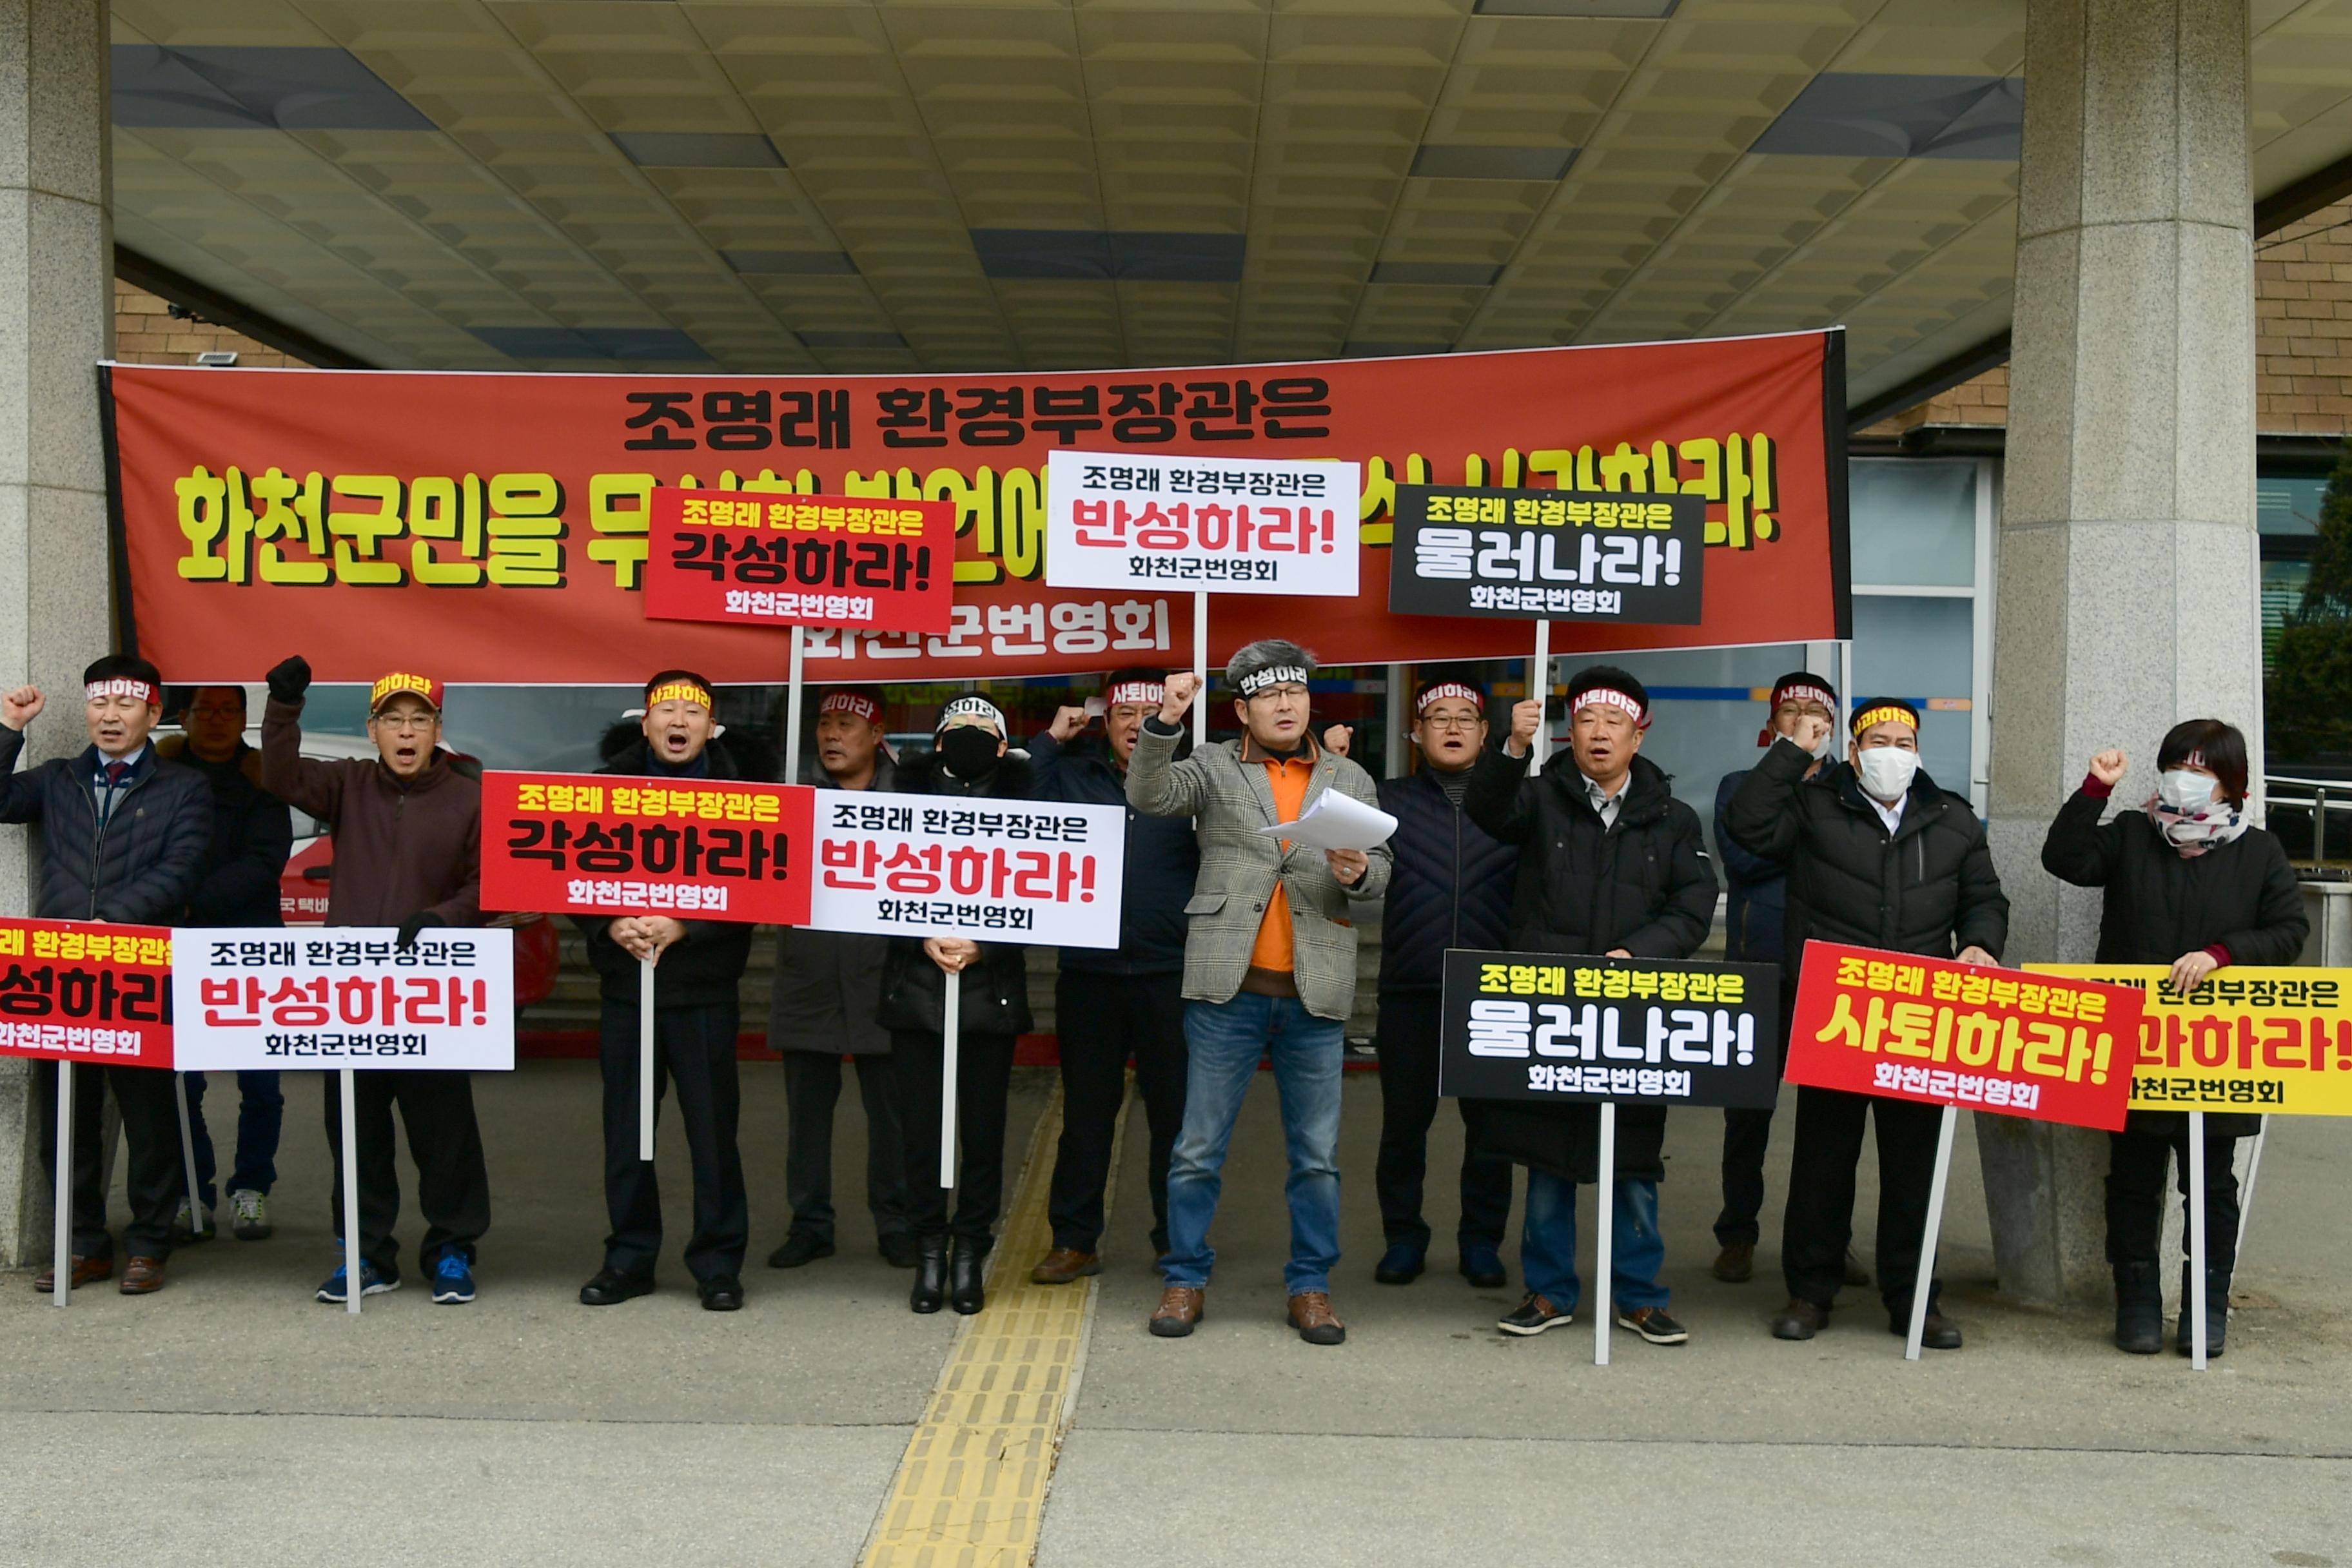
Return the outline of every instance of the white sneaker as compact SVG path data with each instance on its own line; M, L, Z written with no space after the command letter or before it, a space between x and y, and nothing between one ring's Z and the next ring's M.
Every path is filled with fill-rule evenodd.
M272 1236L273 1228L268 1213L267 1194L248 1188L231 1191L228 1195L233 1211L232 1233L238 1240L259 1240Z
M192 1225L192 1206L189 1199L184 1195L179 1201L173 1223L173 1237L175 1244L213 1239L217 1234L214 1211L208 1208L205 1212L202 1231L196 1231Z

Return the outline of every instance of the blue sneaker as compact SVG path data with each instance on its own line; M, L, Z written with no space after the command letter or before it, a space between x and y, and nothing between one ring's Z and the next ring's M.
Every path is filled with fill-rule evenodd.
M399 1289L401 1281L397 1277L385 1275L375 1264L362 1259L361 1293L362 1298L388 1292ZM346 1304L349 1299L346 1267L339 1265L333 1275L316 1290L315 1299L321 1303Z
M1374 1268L1375 1281L1386 1284L1407 1284L1418 1278L1425 1268L1425 1249L1408 1243L1399 1243L1390 1246Z
M436 1304L463 1304L472 1302L476 1297L476 1285L467 1258L462 1251L453 1248L444 1252L436 1266L432 1299Z

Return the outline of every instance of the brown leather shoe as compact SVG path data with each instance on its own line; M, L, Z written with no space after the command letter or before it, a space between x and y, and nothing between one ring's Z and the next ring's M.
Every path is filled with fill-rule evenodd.
M1033 1282L1048 1285L1068 1284L1083 1277L1099 1274L1100 1268L1099 1255L1055 1246L1033 1269L1031 1276Z
M162 1289L165 1282L165 1261L160 1258L135 1256L130 1258L119 1288L120 1294L137 1295L152 1293Z
M93 1258L73 1255L68 1285L74 1289L111 1278L114 1267L112 1257ZM37 1294L52 1294L55 1288L54 1268L42 1270L36 1278L34 1287Z
M1719 1280L1731 1283L1745 1283L1752 1279L1755 1244L1734 1242L1723 1247L1712 1267L1713 1275Z
M1165 1288L1160 1304L1149 1321L1149 1331L1157 1337L1186 1337L1204 1315L1204 1292L1202 1289L1172 1285Z
M1346 1331L1344 1324L1332 1310L1328 1292L1309 1291L1291 1295L1288 1299L1287 1319L1305 1342L1319 1345L1336 1345L1344 1342Z

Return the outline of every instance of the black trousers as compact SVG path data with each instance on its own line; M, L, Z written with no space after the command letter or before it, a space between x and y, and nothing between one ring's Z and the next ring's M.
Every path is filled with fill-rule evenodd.
M1439 1037L1443 1005L1439 993L1381 994L1375 1040L1382 1102L1382 1123L1375 1167L1375 1183L1386 1243L1427 1248L1433 1234L1423 1215L1427 1137L1439 1104ZM1511 1162L1483 1152L1469 1106L1457 1100L1465 1123L1465 1149L1459 1174L1460 1211L1458 1245L1499 1247L1507 1227L1513 1190Z
M393 1232L399 1215L400 1194L392 1113L396 1103L419 1176L418 1204L427 1226L419 1252L420 1267L429 1270L446 1248L461 1248L470 1261L491 1220L488 1184L481 1139L467 1072L362 1069L353 1075L362 1257L389 1277L397 1278L398 1242ZM340 1072L322 1075L324 1121L333 1165L330 1201L333 1234L342 1240L344 1163L340 1116Z
M104 1093L110 1088L120 1107L127 1152L126 1186L131 1215L123 1237L128 1255L166 1259L172 1251L172 1228L177 1205L186 1192L173 1073L164 1068L72 1065L73 1167L71 1173L71 1249L76 1256L99 1258L112 1257L113 1246L107 1224L107 1195L101 1133ZM43 1060L36 1065L41 1166L54 1191L58 1063Z
M960 1147L954 1209L950 1218L948 1190L940 1184L939 1137L944 1092L944 1037L931 1033L893 1031L891 1059L903 1121L906 1183L911 1231L926 1239L949 1236L987 1250L1002 1202L1008 1092L1016 1039L1011 1035L963 1035L960 1042L956 1099Z
M690 1275L698 1281L740 1274L749 1239L748 1203L738 1142L740 1093L736 1054L740 1005L732 998L719 1004L665 1008L656 1005L655 1016L654 1090L657 1113L666 1091L674 1085L691 1165L693 1228L683 1257ZM640 1073L642 1058L637 1003L607 999L601 1005L599 1047L603 1080L604 1185L611 1230L605 1241L605 1267L628 1276L651 1274L661 1252L662 1219L656 1165L641 1159Z
M1713 1228L1719 1246L1755 1245L1760 1240L1759 1217L1766 1194L1764 1172L1774 1108L1726 1108L1721 1169L1723 1207ZM1780 1028L1778 1058L1784 1072L1793 1011L1793 993L1784 990L1780 1011Z
M1883 1300L1893 1317L1906 1317L1910 1310L1932 1182L1941 1107L1804 1086L1799 1089L1792 1161L1782 1246L1785 1281L1791 1297L1828 1307L1844 1280L1844 1258L1852 1238L1855 1175L1867 1117L1875 1120L1881 1189L1874 1265ZM1929 1307L1934 1308L1940 1281L1930 1279Z
M790 1232L830 1244L835 1241L835 1211L832 1197L833 1136L835 1114L843 1086L844 1062L839 1054L787 1049L782 1054L788 1106L787 1197L793 1212ZM866 1123L866 1197L877 1239L908 1231L905 1163L896 1079L888 1057L877 1054L853 1058Z
M1056 981L1056 1012L1065 1111L1048 1201L1054 1245L1088 1254L1097 1251L1105 1224L1104 1196L1115 1136L1125 1103L1127 1064L1131 1054L1149 1128L1149 1183L1153 1215L1151 1237L1155 1255L1167 1250L1166 1194L1169 1161L1182 1121L1188 1067L1181 971L1133 976L1063 971Z
M2178 1191L2189 1198L2189 1132L2184 1127L2171 1136L2111 1132L2111 1162L2106 1182L2106 1253L2111 1264L2159 1261L2167 1160L2176 1162ZM2235 1137L2209 1135L2205 1140L2208 1267L2226 1275L2233 1270L2241 1213L2240 1186L2233 1169ZM2184 1255L2189 1244L2184 1228Z

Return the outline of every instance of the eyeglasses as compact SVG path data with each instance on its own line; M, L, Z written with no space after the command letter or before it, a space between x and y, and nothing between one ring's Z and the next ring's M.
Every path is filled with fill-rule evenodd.
M429 729L436 721L436 716L427 713L393 712L377 715L373 721L378 726L395 731L421 730Z
M1434 731L1475 731L1484 721L1476 715L1430 715L1423 717L1421 723Z

